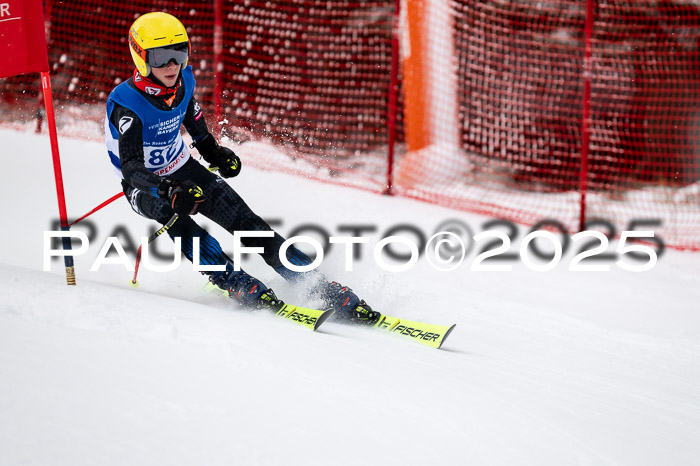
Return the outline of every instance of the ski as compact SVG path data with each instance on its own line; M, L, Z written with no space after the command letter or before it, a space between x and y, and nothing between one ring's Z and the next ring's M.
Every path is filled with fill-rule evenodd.
M291 305L284 303L281 308L272 311L275 315L291 321L315 331L330 317L334 314L334 310L320 310ZM203 290L208 293L216 293L228 297L228 293L221 289L211 283L207 283Z
M401 336L431 347L439 349L457 324L446 326L423 323L382 315L378 321L373 327Z
M279 310L273 311L277 316L287 319L315 331L330 317L334 314L334 310L319 310L284 304Z

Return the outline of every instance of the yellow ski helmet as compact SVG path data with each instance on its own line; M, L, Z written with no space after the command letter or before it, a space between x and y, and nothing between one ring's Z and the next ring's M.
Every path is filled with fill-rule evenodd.
M165 12L152 12L140 16L132 25L129 32L129 42L131 55L138 72L144 77L149 75L152 67L166 66L169 61L174 60L184 68L186 66L190 50L190 46L186 30L182 23L175 17Z

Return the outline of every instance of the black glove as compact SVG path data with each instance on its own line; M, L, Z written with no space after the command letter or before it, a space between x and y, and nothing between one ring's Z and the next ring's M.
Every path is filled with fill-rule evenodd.
M205 196L201 188L191 181L187 180L182 181L170 178L165 178L160 184L158 188L158 196L169 201L171 206L175 212L181 215L193 215L197 213L197 209L200 204L206 200Z
M196 148L202 156L206 162L210 163L210 170L218 169L220 175L226 178L234 177L238 175L241 169L241 162L238 156L230 149L219 145L212 135L209 132L205 137L193 143L192 146Z

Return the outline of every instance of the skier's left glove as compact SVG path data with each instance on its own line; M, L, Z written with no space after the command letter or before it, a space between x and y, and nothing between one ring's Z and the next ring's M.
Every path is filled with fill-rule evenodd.
M192 143L192 146L196 148L202 156L206 162L210 164L210 170L218 170L221 175L226 178L235 177L240 173L241 167L241 162L238 156L229 148L219 145L212 135L209 133L204 137Z

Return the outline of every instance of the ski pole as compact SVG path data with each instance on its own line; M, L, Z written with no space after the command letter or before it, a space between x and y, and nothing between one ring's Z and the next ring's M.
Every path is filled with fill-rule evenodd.
M149 244L153 241L159 236L169 230L177 220L179 216L176 212L166 224L151 235L148 239L147 243ZM134 275L129 284L133 287L138 287L139 285L137 278L140 262L142 252L142 248L143 244L141 244L138 249L136 258Z

